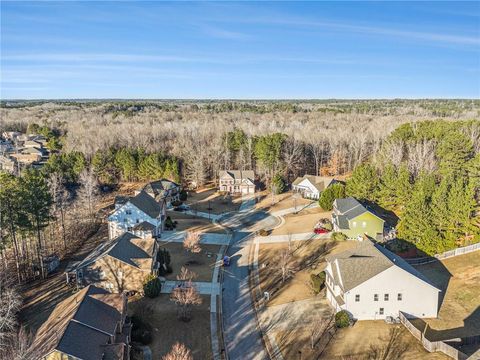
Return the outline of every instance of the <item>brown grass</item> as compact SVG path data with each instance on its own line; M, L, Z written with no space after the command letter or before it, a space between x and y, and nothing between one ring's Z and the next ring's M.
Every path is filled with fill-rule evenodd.
M426 335L429 340L437 340L476 335L480 335L480 250L472 253L429 264L415 267L423 273L437 286L443 290L446 289L445 296L438 315L438 319L428 319L424 321L429 324L429 329ZM423 321L418 321L417 325L423 329L424 325Z
M183 230L217 233L225 233L225 230L221 227L213 223L207 219L190 215L185 214L181 212L173 211L167 211L167 216L170 216L172 220L178 222L176 229L178 231L185 231Z
M241 204L241 196L230 197L226 197L222 195L214 188L200 190L196 192L192 191L188 193L188 197L186 203L190 206L192 210L195 210L208 213L209 211L209 205L211 209L210 212L213 214L221 214L225 212L233 211L237 211Z
M256 208L266 210L272 212L294 207L295 203L292 192L288 192L281 194L275 196L275 201L272 205L272 197L271 192L264 190L266 191L257 192L256 195L258 202L256 205ZM300 209L304 206L309 204L316 200L304 199L299 196L296 200L297 208Z
M304 210L297 214L289 214L284 216L285 222L281 227L272 230L272 235L284 235L290 233L302 233L313 232L314 227L321 218L331 219L331 212L325 211L319 208L310 209Z
M202 295L202 304L192 308L192 314L190 322L184 322L177 319L176 305L170 301L170 295L166 294L162 294L158 297L153 299L145 298L129 303L129 314L138 316L144 321L152 326L152 332L153 338L152 342L147 346L151 347L153 360L160 360L164 355L168 353L175 342L182 343L191 350L194 359L212 359L210 328L210 296L206 296Z
M296 265L296 272L292 278L282 284L280 271L276 265L281 251L289 246L287 243L266 244L260 244L259 259L259 267L260 285L263 291L269 291L271 294L271 299L269 305L277 305L289 302L307 299L314 296L310 289L309 284L310 274L322 271L325 265L324 257L328 254L338 253L354 246L354 242L339 242L323 239L317 239L313 240L292 242L293 256L293 260Z
M183 266L196 273L198 277L193 281L211 281L213 272L215 266L216 256L221 246L211 245L200 245L202 249L200 253L192 253L185 250L182 243L177 243L169 242L171 243L160 242L160 248L164 248L168 250L171 256L171 265L174 273L164 276L169 280L176 280L176 276L180 273L181 267Z

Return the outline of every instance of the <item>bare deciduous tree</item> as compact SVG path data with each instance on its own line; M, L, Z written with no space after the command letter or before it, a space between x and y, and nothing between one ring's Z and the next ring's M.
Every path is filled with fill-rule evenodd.
M172 347L172 348L168 354L162 357L163 360L193 360L193 357L190 350L183 344L176 342Z
M15 288L9 278L6 271L2 271L0 275L0 350L6 350L7 346L9 346L9 339L14 331L17 324L16 318L16 314L20 307L21 303L21 299Z
M185 235L183 243L183 247L188 251L192 252L193 253L199 253L201 250L200 243L201 237L201 233L197 231L188 231Z
M278 269L280 270L282 279L282 283L284 283L294 272L294 265L292 259L292 253L288 250L290 249L286 248L281 251L278 263Z
M202 303L202 299L199 294L197 290L191 281L187 281L184 285L185 286L175 287L171 295L171 300L177 304L177 311L179 319L186 321L190 320L191 312L191 307L194 305L199 305Z
M315 318L311 320L311 324L308 328L309 340L311 349L314 350L316 346L322 335L327 329L329 324L329 320L321 316L316 316Z
M87 212L89 218L93 220L95 215L95 206L97 198L98 192L98 181L92 169L86 169L81 173L79 177L79 181L81 185L79 192L79 197L85 208Z
M408 167L411 173L416 176L422 171L429 173L433 172L436 168L437 165L435 155L435 143L430 140L423 140L423 141L407 145L408 163Z
M399 360L404 358L404 355L408 348L408 345L405 341L403 336L406 330L400 326L396 326L390 329L388 337L381 340L385 340L384 341L383 345L371 345L369 350L368 357L369 360Z

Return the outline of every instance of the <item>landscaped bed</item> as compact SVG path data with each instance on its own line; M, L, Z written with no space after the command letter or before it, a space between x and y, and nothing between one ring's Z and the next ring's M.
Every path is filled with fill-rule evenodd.
M423 273L438 287L444 291L445 296L441 305L437 319L428 319L415 321L415 325L423 331L426 322L429 326L426 336L429 340L442 340L461 337L480 335L480 250L469 254L459 256L429 264L416 266L416 269Z
M220 193L214 188L210 188L208 189L204 189L197 192L189 191L187 199L185 202L193 210L207 213L209 212L213 214L220 214L232 211L237 211L240 207L242 201L241 196L232 196Z
M191 350L194 359L212 359L210 325L210 296L202 296L202 305L192 307L191 317L190 321L185 322L178 319L176 306L170 299L170 294L162 294L156 298L141 298L133 301L128 304L129 312L130 316L134 315L139 317L142 321L151 327L152 341L148 345L152 350L153 360L160 360L163 356L169 352L173 344L177 342L182 343Z
M220 226L213 223L208 219L182 213L183 212L171 211L167 211L167 216L171 217L172 221L177 221L176 230L178 231L182 231L186 230L191 231L198 231L216 233L225 233L225 230Z
M278 260L282 251L289 248L287 243L260 244L259 257L259 268L260 284L262 291L267 291L271 293L271 299L267 305L278 305L293 301L297 301L315 297L310 286L310 274L313 273L317 274L323 270L325 265L324 259L326 255L340 252L355 246L355 242L343 241L334 241L326 239L313 239L315 240L297 241L292 242L293 262L297 264L294 275L283 284L281 282L281 271L278 266Z
M221 246L213 245L201 245L201 253L191 253L184 249L182 243L174 242L160 242L160 249L164 248L170 253L171 261L171 267L173 271L171 274L166 274L165 277L168 280L176 280L176 277L180 272L183 265L188 269L196 273L198 277L193 281L211 281L217 254Z
M277 228L272 230L271 235L280 235L300 233L304 233L313 232L315 226L320 219L331 219L331 212L327 211L324 211L320 208L313 208L304 210L299 213L295 214L289 214L284 216L285 223L281 226Z

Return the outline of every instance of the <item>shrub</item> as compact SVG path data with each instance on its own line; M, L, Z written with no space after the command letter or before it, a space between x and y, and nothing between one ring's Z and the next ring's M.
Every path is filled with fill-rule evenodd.
M313 290L314 293L317 294L323 289L325 283L326 275L324 271L323 271L318 274L313 274L313 272L310 276L311 286Z
M188 195L186 190L182 189L180 192L179 197L181 201L186 201L188 196Z
M340 232L333 232L331 236L332 239L336 241L342 241L347 240L347 236L344 234Z
M264 229L262 229L259 231L259 235L262 236L268 236L268 231Z
M146 277L146 278L143 284L144 295L150 298L154 298L156 297L160 294L161 288L161 283L160 279L156 276L152 274L151 274Z
M176 226L174 220L173 222L170 216L167 216L166 220L165 221L165 229L168 230L173 230Z
M350 324L350 318L347 312L348 311L342 310L335 314L335 324L337 328L344 328L349 326Z
M325 229L331 231L333 228L333 226L331 222L327 221L328 222L324 222L322 226Z
M151 329L152 331L151 326L147 323L143 322L139 317L135 315L131 317L132 325L132 331L131 335L132 337L132 341L136 342L140 342L141 344L146 345L150 344L152 340Z

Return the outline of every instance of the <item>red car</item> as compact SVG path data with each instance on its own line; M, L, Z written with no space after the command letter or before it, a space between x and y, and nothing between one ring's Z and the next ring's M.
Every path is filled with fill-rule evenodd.
M319 227L321 228L315 228L314 231L315 234L325 234L329 232L329 230Z

